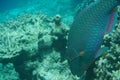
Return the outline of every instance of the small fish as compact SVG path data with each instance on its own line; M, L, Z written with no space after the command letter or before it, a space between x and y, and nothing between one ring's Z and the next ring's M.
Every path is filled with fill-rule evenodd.
M115 8L116 7L120 4L120 0L97 0L97 1L91 4L78 13L78 14L73 22L72 27L71 25L70 31L68 37L67 52L67 56L71 71L74 75L81 76L87 70L90 65L95 59L101 55L100 48L100 47L102 43L104 34L109 33L115 27L113 27L116 21L117 11Z

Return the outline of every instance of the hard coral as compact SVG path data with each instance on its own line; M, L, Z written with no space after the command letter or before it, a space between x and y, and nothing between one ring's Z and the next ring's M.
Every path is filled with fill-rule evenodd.
M19 79L19 75L15 70L14 65L12 63L4 64L0 63L0 80L21 80Z
M38 64L38 68L35 68L37 69L33 71L34 76L36 76L36 79L34 80L78 80L80 79L76 77L72 75L72 74L69 69L67 61L61 62L60 61L61 57L59 52L57 52L54 50L50 52L46 52L48 53L44 56L44 58L42 62Z
M20 55L21 51L23 50L27 50L32 52L32 48L33 50L37 45L38 38L38 34L41 29L44 25L42 24L45 24L41 21L44 19L41 19L42 15L38 14L40 15L36 15L26 14L25 15L19 16L15 20L11 20L4 23L0 23L1 32L0 35L1 36L0 41L0 60L7 59L9 59L17 56Z
M56 23L54 24L58 26L61 25L61 17L58 13L55 17L54 15L53 21Z
M66 36L69 29L68 26L61 21L59 26L58 24L56 28L56 25L55 22L52 22L47 18L43 15L43 16L40 14L26 14L22 16L20 16L14 20L9 21L5 23L1 23L0 26L1 33L0 34L1 37L0 42L0 48L1 46L0 55L0 62L5 63L6 59L7 61L6 63L12 62L14 64L15 70L19 73L20 77L21 80L64 80L78 80L80 79L75 76L73 76L69 69L68 63L65 60L61 61L62 58L65 53L67 39ZM59 21L60 17L58 15L55 19ZM55 24L55 25L50 25L49 23Z

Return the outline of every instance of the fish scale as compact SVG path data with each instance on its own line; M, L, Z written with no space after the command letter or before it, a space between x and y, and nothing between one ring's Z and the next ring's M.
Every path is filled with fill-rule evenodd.
M96 2L91 4L79 12L74 21L70 29L68 37L67 50L67 58L70 66L71 72L75 75L80 76L87 70L91 63L95 60L96 54L100 55L98 53L103 40L103 37L106 32L106 29L110 29L108 28L112 26L108 26L108 24L114 25L113 24L114 21L109 20L112 18L114 18L111 20L115 20L114 15L110 16L113 12L112 12L115 7L119 4L120 4L120 0L97 0Z

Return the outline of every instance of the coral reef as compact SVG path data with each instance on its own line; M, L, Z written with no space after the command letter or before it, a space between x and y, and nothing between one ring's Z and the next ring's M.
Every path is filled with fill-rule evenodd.
M45 27L41 24L43 24L43 20L41 18L45 17L41 15L36 15L38 16L34 15L26 14L22 16L17 18L16 20L9 20L9 21L5 23L1 23L0 26L1 33L0 34L1 38L0 39L0 60L13 58L14 57L19 56L22 50L26 50L30 52L31 53L32 53L31 55L37 51L38 34L40 30L43 30L40 28Z
M32 78L28 76L31 76L32 74L32 69L34 68L33 66L31 70L31 67L26 67L27 61L33 60L37 58L38 46L38 35L40 31L41 33L46 26L44 22L46 16L44 15L38 14L34 15L30 14L25 14L21 16L19 16L14 20L15 19L11 20L10 20L4 23L1 23L0 26L1 33L0 34L1 38L0 39L0 49L1 47L0 54L0 62L2 63L6 63L6 64L10 62L13 63L16 70L20 75L20 79L22 80L24 79L31 80Z
M56 27L57 26L61 25L61 17L58 13L53 19L55 23Z
M15 71L14 66L12 63L5 64L1 64L0 62L0 80L19 80L19 74Z
M78 80L80 79L72 75L72 73L70 71L69 67L67 63L67 61L60 62L61 58L60 53L55 51L56 50L52 50L52 51L48 53L48 51L44 57L42 62L38 64L37 68L33 71L33 75L37 78L34 78L34 80Z
M0 52L0 62L4 64L9 64L10 62L14 64L15 69L19 74L19 76L20 80L56 80L54 79L59 80L63 79L66 80L78 80L79 78L75 76L73 76L69 69L69 67L66 60L64 58L65 50L66 48L67 38L66 38L69 27L65 24L62 21L62 17L59 15L55 15L54 17L50 18L49 19L46 15L36 14L25 14L21 16L18 16L14 21L14 19L0 24L1 30L0 37L1 35L0 44L1 49ZM56 22L57 20L57 24Z

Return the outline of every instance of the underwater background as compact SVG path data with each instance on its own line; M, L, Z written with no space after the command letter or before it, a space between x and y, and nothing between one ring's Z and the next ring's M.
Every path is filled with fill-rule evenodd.
M70 26L74 20L75 17L77 13L90 4L91 4L98 0L2 0L4 1L0 1L0 80L120 80L120 26L120 8L118 5L118 13L117 20L115 26L116 27L111 33L104 36L103 45L109 47L109 50L106 52L107 54L95 60L91 65L87 71L84 79L80 79L82 78L72 74L70 67L67 61L65 56L66 52L67 39L70 28Z

